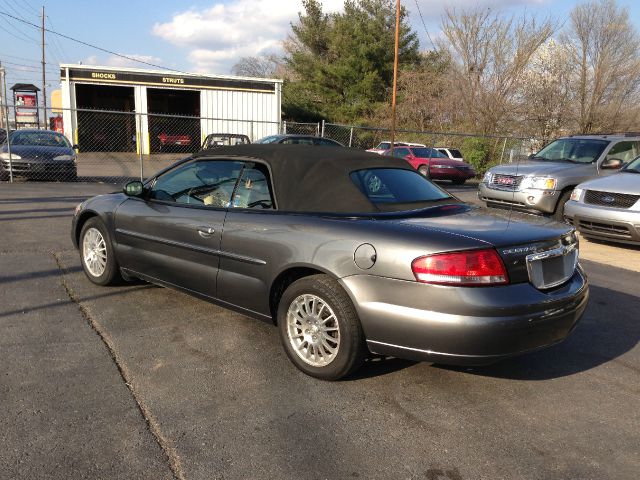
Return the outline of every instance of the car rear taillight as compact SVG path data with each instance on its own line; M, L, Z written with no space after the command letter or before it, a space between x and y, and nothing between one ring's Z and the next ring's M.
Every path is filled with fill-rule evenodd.
M434 284L468 286L482 286L502 284L507 284L509 281L505 266L495 249L483 249L430 255L417 258L412 262L412 270L418 282Z

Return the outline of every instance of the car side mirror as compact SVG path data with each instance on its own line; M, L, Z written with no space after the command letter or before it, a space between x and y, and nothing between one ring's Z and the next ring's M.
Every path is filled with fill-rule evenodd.
M129 182L124 186L123 191L125 195L133 197L137 197L141 196L144 190L144 186L142 182L136 180Z
M528 155L528 158L531 159L535 157L536 155L536 153L530 153L532 154Z
M78 144L74 144L72 147L72 149L76 151L77 152L78 152L80 148Z
M604 170L614 170L622 168L623 164L624 164L622 160L617 158L606 158L602 163L600 168Z

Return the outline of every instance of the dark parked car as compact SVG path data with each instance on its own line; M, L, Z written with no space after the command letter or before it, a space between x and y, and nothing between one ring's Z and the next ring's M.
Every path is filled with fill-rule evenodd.
M301 135L288 134L284 135L274 135L261 138L254 143L259 144L298 144L305 145L328 146L344 147L344 145L334 140L328 138L309 135Z
M0 154L1 164L0 175L5 178L9 176L10 168L14 176L19 176L36 179L72 181L77 180L76 152L64 135L56 132L47 130L26 129L11 132L9 139L11 150L11 160L10 160L6 141L2 146Z
M247 135L239 134L217 133L207 135L202 145L202 150L221 147L222 146L226 146L250 144L251 142Z
M578 244L572 228L556 223L543 227L498 219L460 202L415 171L405 160L347 149L290 145L246 145L205 151L172 165L144 183L127 183L124 192L99 196L78 205L72 223L72 240L79 249L84 272L92 282L103 286L124 279L138 278L191 293L201 298L278 325L283 345L291 361L305 373L326 379L338 379L355 370L370 352L404 358L462 365L484 364L560 342L574 329L588 302L588 285L578 261Z

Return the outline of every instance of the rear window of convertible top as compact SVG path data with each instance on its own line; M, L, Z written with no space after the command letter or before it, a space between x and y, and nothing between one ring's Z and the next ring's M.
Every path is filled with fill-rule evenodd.
M452 198L416 171L396 168L376 168L353 171L350 175L351 179L364 195L373 203L381 206L397 204L412 204L427 203Z

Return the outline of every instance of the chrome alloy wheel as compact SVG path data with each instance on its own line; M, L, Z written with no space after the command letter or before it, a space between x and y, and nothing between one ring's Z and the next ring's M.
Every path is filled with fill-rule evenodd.
M292 301L287 312L287 329L288 339L296 354L306 363L315 367L324 367L331 363L335 358L338 352L340 343L340 331L337 318L330 306L318 296L309 294L299 296Z
M94 277L100 277L105 272L107 261L107 250L106 243L100 231L95 228L90 228L85 233L82 244L83 260L85 265L90 274Z

